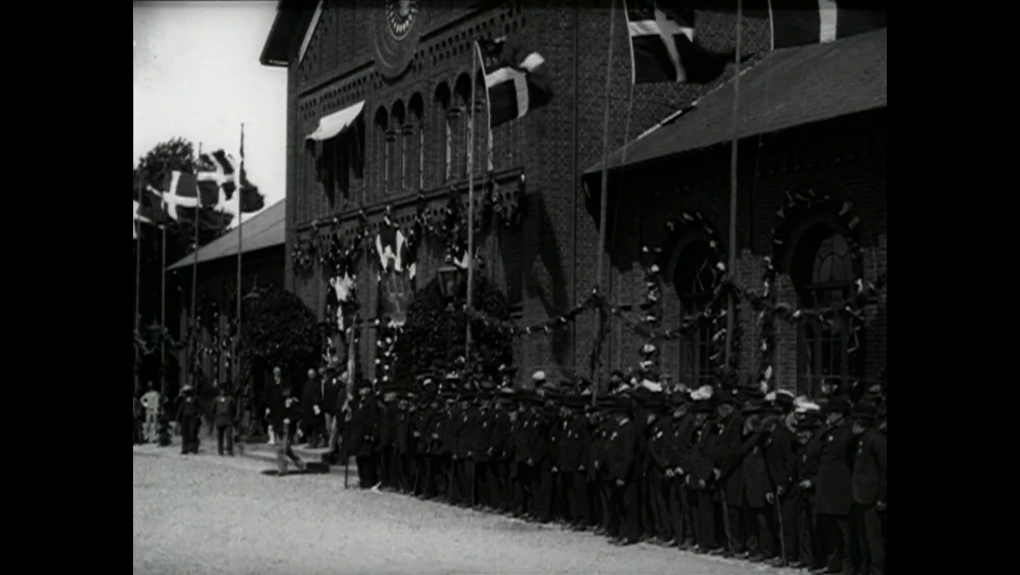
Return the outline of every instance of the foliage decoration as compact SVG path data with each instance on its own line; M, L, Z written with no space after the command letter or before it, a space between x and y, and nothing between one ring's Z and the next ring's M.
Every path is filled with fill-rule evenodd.
M319 355L320 344L319 335L314 315L297 296L290 292L277 288L258 288L244 298L244 320L241 337L238 348L243 372L241 380L250 379L251 373L266 372L277 366L290 376L296 376L315 363Z

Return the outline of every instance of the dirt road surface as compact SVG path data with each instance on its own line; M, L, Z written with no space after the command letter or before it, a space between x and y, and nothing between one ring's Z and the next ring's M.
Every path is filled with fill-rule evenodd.
M177 449L135 445L133 460L133 566L136 574L270 574L293 575L318 574L536 574L801 575L805 572L691 554L644 544L621 548L609 545L603 537L521 522L510 518L419 500L403 495L344 489L342 475L318 474L277 477L265 474L271 464L247 458L222 458L208 454L181 456Z

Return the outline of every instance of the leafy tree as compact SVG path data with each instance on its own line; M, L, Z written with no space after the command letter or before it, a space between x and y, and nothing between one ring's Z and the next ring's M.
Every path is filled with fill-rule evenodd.
M308 368L318 365L320 358L321 332L313 314L295 294L275 287L257 289L244 297L244 319L239 349L243 381L258 381L275 367L279 365L285 378L289 378L296 383L303 381L303 375Z
M458 368L460 359L464 355L467 317L459 302L453 306L442 296L438 277L417 293L408 308L407 319L394 347L397 382L406 387L414 382L418 374L429 372L437 373ZM470 372L490 375L497 379L499 366L512 364L512 336L505 330L492 323L472 319L472 356L468 366ZM510 321L509 308L504 295L482 276L475 282L474 307L490 317L506 322Z

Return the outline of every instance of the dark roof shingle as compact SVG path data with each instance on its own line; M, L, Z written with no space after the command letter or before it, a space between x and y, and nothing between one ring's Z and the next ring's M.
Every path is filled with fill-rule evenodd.
M770 54L740 76L740 89L738 137L743 138L887 106L887 29L882 29L830 43L782 49ZM689 111L627 145L627 167L660 158L729 141L733 135L733 85L732 80L706 96ZM611 170L621 167L622 148L612 153L607 161ZM599 163L586 170L585 175L600 172L603 166Z
M243 253L248 253L275 246L285 244L285 200L281 200L250 219L243 222L241 233L243 237ZM238 236L236 229L232 229L198 250L198 262L202 263L226 257L237 256ZM194 264L194 252L169 266L168 271L188 266Z

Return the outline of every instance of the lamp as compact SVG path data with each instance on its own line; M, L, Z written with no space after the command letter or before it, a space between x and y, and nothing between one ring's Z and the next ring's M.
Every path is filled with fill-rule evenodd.
M464 275L464 270L454 265L447 265L440 268L437 272L440 280L440 288L444 297L451 299L458 297L462 291Z

